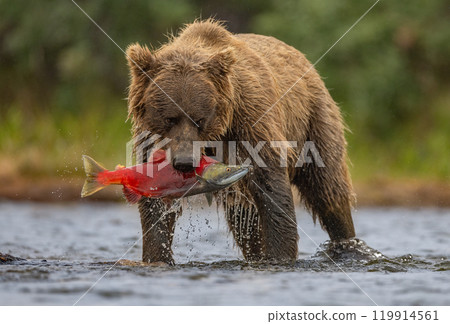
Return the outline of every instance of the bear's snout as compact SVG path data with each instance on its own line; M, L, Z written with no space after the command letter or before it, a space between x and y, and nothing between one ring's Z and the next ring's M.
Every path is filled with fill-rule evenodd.
M190 172L194 170L194 162L192 156L175 156L172 161L172 164L175 169L182 172Z

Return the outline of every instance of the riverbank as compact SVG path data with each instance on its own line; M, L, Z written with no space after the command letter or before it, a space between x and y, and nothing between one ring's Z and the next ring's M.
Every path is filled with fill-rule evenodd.
M366 206L392 206L415 207L429 206L444 207L450 207L450 184L442 182L414 179L401 180L383 179L376 179L378 180L355 181L354 188L357 195L357 207ZM47 178L43 179L39 178L21 178L16 177L8 179L3 179L0 189L0 199L23 201L58 202L64 202L81 200L80 193L84 180L78 177L64 178ZM92 197L85 198L85 200L98 201L123 201L120 187L114 186L103 190L97 193Z

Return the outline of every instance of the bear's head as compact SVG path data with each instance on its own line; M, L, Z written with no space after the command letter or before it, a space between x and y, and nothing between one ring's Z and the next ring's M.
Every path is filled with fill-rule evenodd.
M128 100L129 110L129 115L132 119L135 135L147 131L172 140L167 144L171 151L172 163L175 168L181 171L191 171L196 163L193 153L193 141L201 141L218 140L225 135L230 126L233 112L234 89L232 79L232 71L235 60L233 49L229 48L213 53L202 53L198 51L188 51L180 49L153 53L147 48L134 43L127 48L127 56L131 77Z

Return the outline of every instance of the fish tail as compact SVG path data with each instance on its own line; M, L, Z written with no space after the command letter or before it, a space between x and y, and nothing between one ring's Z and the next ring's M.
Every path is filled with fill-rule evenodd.
M102 166L90 157L83 154L82 158L85 171L87 178L82 189L81 197L85 197L89 196L106 187L107 186L103 184L99 182L97 177L99 173L108 170Z

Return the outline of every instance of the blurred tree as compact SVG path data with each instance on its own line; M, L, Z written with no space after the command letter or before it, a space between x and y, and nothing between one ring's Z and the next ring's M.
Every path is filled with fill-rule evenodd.
M389 136L395 129L408 122L428 115L431 104L436 96L449 88L450 26L450 6L447 1L433 0L425 2L417 0L380 1L367 16L342 39L316 67L326 79L326 84L330 88L334 97L351 116L368 131L368 135L376 137ZM279 38L305 53L311 62L315 62L375 1L367 0L354 2L321 0L309 1L286 0L281 2L273 1L272 10L261 14L254 18L252 26L254 31Z
M8 1L0 1L0 67L2 83L8 86L1 88L0 93L4 104L17 103L24 109L41 109L52 104L70 109L74 109L86 100L79 100L86 96L105 96L124 97L128 79L124 54L70 1L51 0L42 2L29 2L19 1L12 4ZM163 40L170 28L178 28L185 21L189 21L195 11L189 2L178 0L165 1L157 3L153 1L136 1L132 2L99 0L95 1L81 1L76 1L84 11L123 49L131 42L156 43Z
M444 0L381 0L366 17L347 34L319 63L316 67L324 78L335 100L339 102L351 127L359 136L349 139L359 148L389 145L388 155L403 150L402 166L414 160L418 166L423 160L423 156L443 157L449 150L441 150L450 137L450 66L450 4ZM119 49L70 1L14 1L0 0L0 117L8 123L4 128L3 137L15 132L6 132L9 126L21 129L20 119L32 124L33 119L19 116L45 116L44 125L55 119L54 126L58 130L61 120L72 117L85 120L88 111L107 116L117 115L110 110L120 109L120 119L126 115L125 101L128 75L124 53ZM348 1L316 0L232 0L225 2L217 0L168 0L162 1L78 0L80 6L123 50L132 42L151 44L156 47L181 26L198 18L214 17L226 21L232 32L252 32L274 36L297 48L314 63L376 0ZM435 168L445 174L450 174L446 161ZM405 145L405 133L411 140ZM34 130L36 134L46 127ZM4 138L0 137L0 147Z

